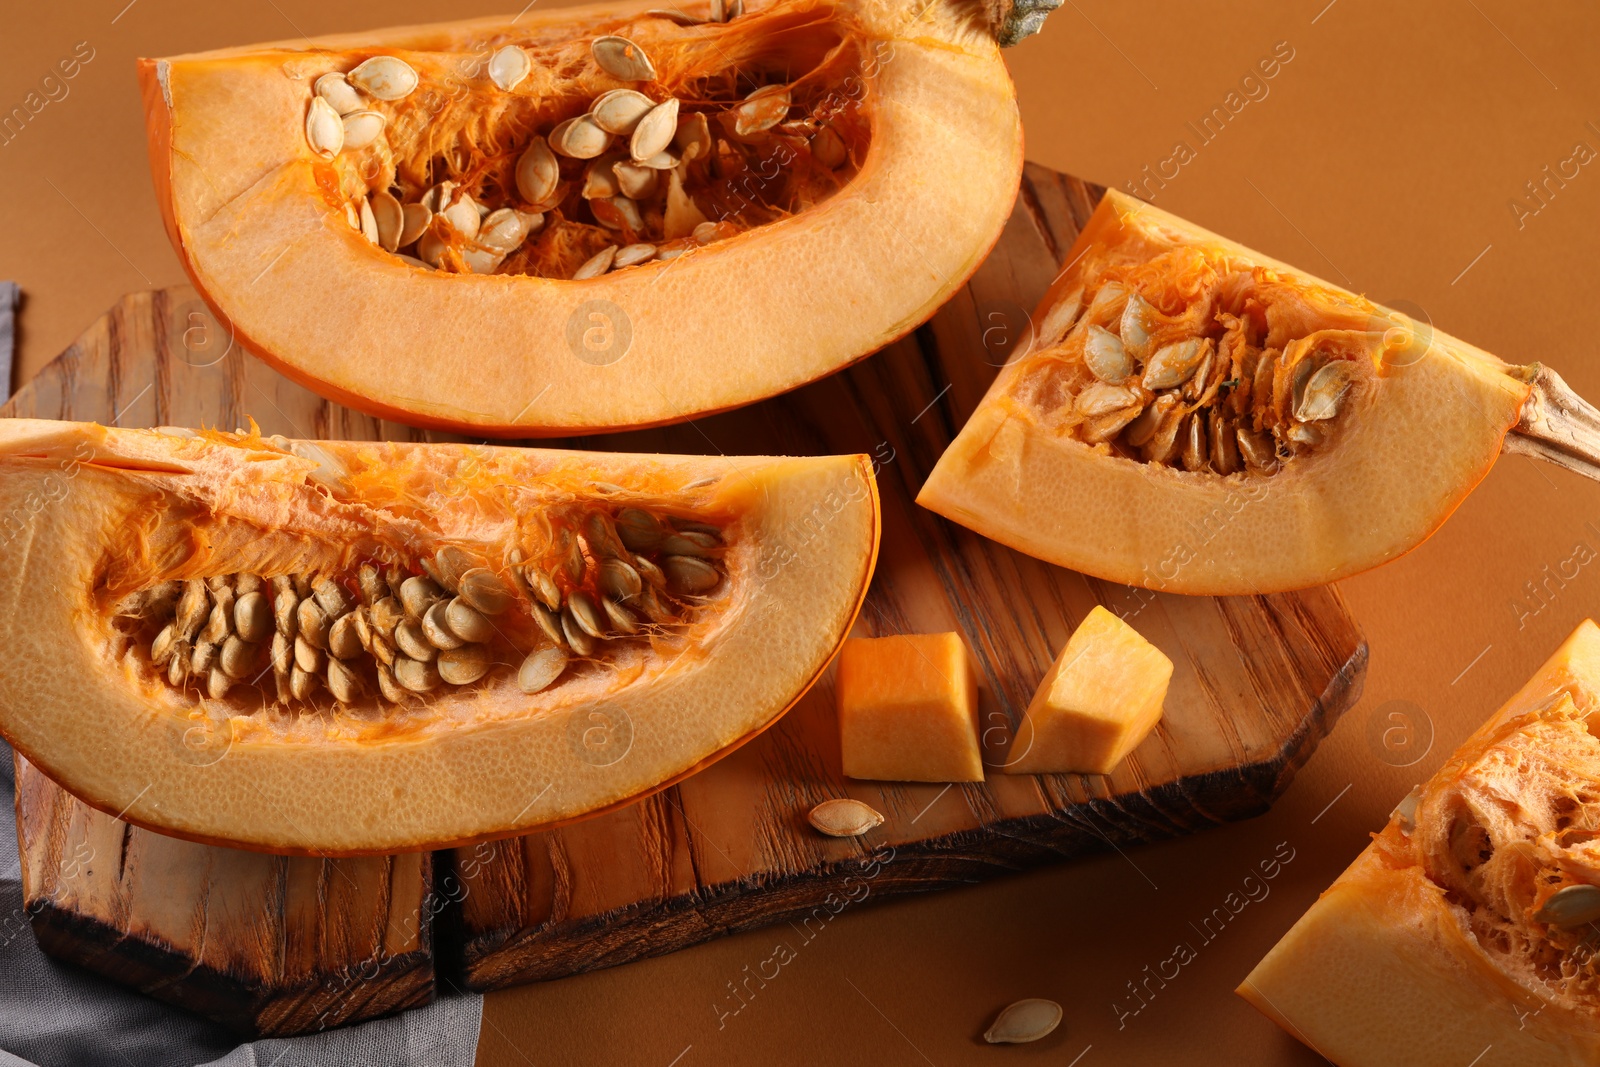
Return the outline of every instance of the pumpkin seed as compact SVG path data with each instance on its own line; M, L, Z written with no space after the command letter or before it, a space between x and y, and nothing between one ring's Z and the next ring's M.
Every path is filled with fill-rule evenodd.
M619 194L620 186L613 169L616 160L610 153L592 161L585 170L584 183L581 192L582 197L589 200L608 199Z
M836 170L848 162L848 150L843 140L831 125L823 125L810 140L810 147L814 159L828 169Z
M618 251L618 245L609 245L600 252L594 255L577 269L572 276L573 280L583 280L600 276L604 274L610 269Z
M733 111L735 133L740 136L747 136L767 130L784 120L791 105L791 92L787 85L767 85L752 91Z
M1120 384L1133 374L1134 365L1125 348L1124 342L1115 334L1099 326L1090 324L1084 342L1084 362L1091 373L1103 383Z
M625 601L639 594L642 588L641 578L637 570L626 562L617 558L606 558L600 563L599 580L600 589L608 596L619 601Z
M520 157L516 166L515 178L519 195L530 204L541 204L555 192L560 177L559 164L549 144L542 139L534 139Z
M686 27L705 24L706 20L696 17L680 11L667 9L649 9L644 13L648 16L664 19L672 22L677 25Z
M250 642L258 642L266 639L273 629L273 618L265 596L259 592L248 592L238 598L233 606L233 628L243 640Z
M189 642L185 640L180 639L175 642L172 655L168 662L167 678L170 685L174 687L181 686L188 672L191 652Z
M1142 360L1146 356L1150 340L1150 334L1156 321L1156 309L1136 292L1129 295L1120 320L1118 332L1124 348L1133 358Z
M476 203L471 196L465 193L459 193L453 202L438 212L450 226L469 240L475 238L480 230L482 218L478 211Z
M1246 466L1254 472L1269 473L1277 468L1278 462L1276 451L1265 433L1241 426L1235 431L1240 454Z
M613 230L629 230L637 232L644 228L644 221L636 203L630 198L618 195L607 199L591 201L591 210L600 223Z
M231 679L244 679L254 672L254 665L259 646L242 640L238 635L231 635L221 647L219 658L219 666Z
M363 645L360 639L357 623L357 612L352 612L339 617L329 628L327 649L331 655L342 660L353 658L363 652Z
M270 648L270 658L274 671L281 674L286 674L294 663L295 659L293 641L281 633L274 633Z
M546 608L540 604L534 604L531 609L535 622L549 639L556 645L564 648L567 644L566 638L561 625L560 617L554 610Z
M441 680L439 673L434 663L421 661L404 656L398 656L393 667L394 679L405 689L418 693L427 693L437 688Z
M462 577L459 586L459 597L477 611L485 615L499 615L509 609L513 601L513 592L500 577L485 567L470 568Z
M1163 346L1150 359L1146 365L1142 383L1145 388L1153 392L1181 385L1192 377L1209 350L1209 339L1190 338Z
M445 625L452 635L466 642L486 642L494 636L495 629L485 616L475 608L461 595L446 603L441 614Z
M218 644L202 639L195 642L191 652L188 666L190 671L195 674L202 675L207 674L216 661L218 649Z
M578 159L590 159L600 156L611 146L611 136L598 126L589 115L584 115L563 121L552 130L548 137L550 148L558 154Z
M380 243L380 236L375 216L368 199L364 198L359 201L358 211L359 221L359 228L365 238L375 245Z
M659 546L662 552L671 555L710 557L720 542L716 535L700 530L681 530L662 539Z
M223 699L233 684L233 679L217 666L213 666L209 672L207 680L207 694L210 699L217 700Z
M644 94L632 89L616 89L603 94L593 102L591 113L594 123L607 133L624 136L631 135L640 121L656 106L656 102Z
M351 598L342 585L330 579L320 579L313 584L313 597L330 620L348 612L352 606Z
M638 633L640 627L638 618L624 606L609 597L602 597L600 603L612 630L628 635L632 635Z
M1046 999L1030 998L1015 1002L1005 1007L984 1034L984 1040L989 1043L1026 1043L1041 1039L1055 1030L1061 1021L1063 1013L1060 1004Z
M1073 291L1050 308L1038 328L1033 348L1039 350L1050 348L1060 343L1067 335L1077 320L1082 307L1082 288Z
M424 615L421 624L422 632L428 643L442 651L460 647L464 642L451 631L446 620L446 613L451 601L441 599L433 604Z
M657 250L656 245L642 243L625 246L618 251L612 265L615 270L646 262L655 257Z
M211 610L206 626L201 630L200 639L219 645L232 631L232 590L223 590Z
M412 659L425 662L434 659L438 650L428 639L420 620L408 618L398 624L394 632L394 643L401 654Z
M299 602L296 612L296 639L302 639L315 648L325 648L328 628L330 624L327 615L314 598L308 598Z
M530 567L525 570L524 574L534 595L543 605L552 610L558 610L563 599L552 577L539 569Z
M382 133L386 124L386 118L382 113L370 110L359 110L340 116L343 127L343 149L360 149L373 143Z
M1574 927L1600 921L1600 886L1582 883L1566 886L1549 896L1534 917L1539 921L1562 927Z
M170 659L177 644L180 640L177 635L176 623L168 623L157 635L151 646L150 653L152 664L156 666L162 666Z
M1166 415L1178 402L1177 397L1167 394L1160 395L1134 419L1128 425L1123 439L1131 446L1137 448L1142 447L1153 438Z
M525 658L518 671L517 684L523 692L531 695L542 691L554 683L565 670L568 663L568 655L560 647L546 647L534 651Z
M812 808L808 814L808 820L813 827L824 834L833 837L854 837L863 835L884 822L884 816L869 805L861 801L848 798L827 800Z
M323 97L317 96L311 100L306 119L306 136L308 144L314 152L326 159L331 159L338 155L344 146L345 132L341 116Z
M330 659L327 665L327 684L329 691L338 702L348 704L358 699L364 689L360 676L344 663L337 659Z
M1141 396L1137 391L1131 388L1107 384L1098 380L1087 386L1076 398L1075 409L1086 418L1093 418L1109 414L1134 405L1141 405Z
M523 215L510 208L500 208L484 218L476 239L478 243L501 255L509 254L522 244L527 235L527 226Z
M422 575L416 575L407 579L402 583L400 591L401 602L407 615L419 621L429 607L443 595L443 591L433 580Z
M481 566L481 560L457 545L445 544L437 548L431 560L423 560L425 566L431 565L431 572L435 580L446 592L453 593L459 589L463 577L468 571Z
M313 90L316 95L326 101L341 117L364 108L365 104L360 93L350 85L342 72L330 72L319 77L313 84Z
M404 227L404 208L394 196L386 191L380 190L371 194L368 198L369 207L376 224L378 245L387 251L394 252L401 246L401 237Z
M325 661L325 656L323 650L307 641L303 633L294 641L294 657L296 665L302 670L313 673L320 672Z
M297 665L290 670L290 694L296 701L307 701L314 692L319 680L317 675L302 669Z
M1336 416L1345 395L1353 383L1354 369L1351 361L1336 359L1328 362L1309 376L1295 404L1294 417L1302 422L1312 422L1330 419Z
M639 166L658 171L671 170L677 167L679 163L679 158L669 151L663 151L645 160L637 161Z
M441 652L437 661L437 668L440 678L451 685L468 685L482 678L490 669L491 661L487 650L481 644L469 644L462 647Z
M1398 826L1402 833L1408 836L1415 830L1415 816L1421 797L1421 787L1417 786L1403 798L1392 811L1391 816L1397 820Z
M531 74L532 64L531 58L525 50L515 45L506 45L495 51L488 62L488 73L490 78L497 87L506 92L511 91Z
M654 107L639 120L630 137L629 148L631 158L636 162L647 160L666 150L673 142L678 124L679 101L675 98L670 98Z
M406 702L407 690L398 683L390 666L380 663L376 668L378 683L378 689L382 699L393 704L401 704Z
M569 596L567 606L568 613L585 633L594 638L605 638L607 631L605 623L602 617L600 608L589 594L581 590L574 590Z
M392 638L396 627L405 617L405 610L393 596L385 596L374 603L371 608L368 621L376 634L386 638Z
M667 578L668 588L674 593L692 595L704 593L715 587L721 579L720 573L714 565L703 559L692 556L670 555L663 559L662 568Z
M397 247L406 247L417 241L427 229L432 220L433 212L426 206L419 203L402 204L402 225L397 241Z
M1196 412L1187 418L1180 433L1182 441L1182 465L1185 470L1192 472L1200 472L1208 469L1208 442L1201 413Z
M650 199L659 189L659 171L628 161L621 161L613 164L611 170L615 180L615 187L621 194L636 200Z
M403 99L416 89L419 83L419 75L410 65L393 56L376 56L365 61L347 74L347 81L368 95L383 101L397 101Z
M242 595L248 593L261 591L263 584L260 578L256 575L240 573L234 576L233 585L236 594Z
M1210 446L1209 450L1213 469L1220 475L1230 475L1240 470L1242 466L1237 439L1237 431L1232 421L1219 411L1212 411L1209 417Z
M591 43L591 53L597 65L608 74L622 81L653 81L656 73L653 63L643 49L627 38L615 35L599 37Z
M574 620L570 605L562 612L561 619L562 633L566 643L578 656L591 656L596 649L595 640Z

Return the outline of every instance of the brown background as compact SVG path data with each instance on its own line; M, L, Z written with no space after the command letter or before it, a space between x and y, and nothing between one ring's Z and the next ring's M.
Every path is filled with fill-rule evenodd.
M1441 533L1410 557L1342 586L1373 647L1366 692L1269 816L1177 842L948 893L848 911L808 944L787 927L742 935L661 959L487 998L481 1064L974 1063L1011 1059L1062 1064L1307 1064L1320 1062L1231 994L1232 987L1352 857L1408 788L1430 771L1595 607L1600 586L1600 487L1520 458L1504 460ZM1600 302L1593 298L1600 248L1600 161L1589 163L1520 225L1510 203L1533 181L1586 145L1600 152L1600 9L1483 0L1398 6L1353 0L1140 6L1069 0L1038 37L1010 53L1033 160L1119 188L1186 142L1198 152L1156 196L1156 204L1377 299L1424 311L1438 324L1515 362L1549 361L1581 392L1600 398ZM18 381L25 380L125 291L184 281L158 220L146 163L132 58L504 10L497 0L467 0L446 8L413 0L255 0L235 5L172 0L100 0L11 11L0 70L0 113L16 105L82 40L95 52L60 99L0 149L0 273L27 290ZM1067 1008L1063 1027L1038 1046L991 1050L977 1038L997 1008L1022 996L1052 997ZM1192 929L1283 842L1295 851L1263 900L1250 904L1209 944ZM1192 128L1282 42L1294 55L1208 144ZM1197 947L1197 958L1119 1029L1115 1003L1133 1008L1125 986L1169 956L1179 939ZM719 1029L716 1006L785 939L797 958Z

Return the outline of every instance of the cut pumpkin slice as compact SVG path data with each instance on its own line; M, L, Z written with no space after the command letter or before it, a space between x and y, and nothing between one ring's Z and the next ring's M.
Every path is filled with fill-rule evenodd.
M1031 349L1005 367L919 492L919 503L971 529L1039 558L1107 579L1177 593L1226 595L1275 592L1326 583L1385 562L1411 549L1438 528L1489 470L1503 447L1538 455L1596 476L1600 417L1545 367L1513 367L1469 344L1114 191L1108 192L1069 254L1066 267L1040 305Z
M541 828L626 802L694 772L771 724L819 675L852 624L874 565L878 534L877 490L865 458L701 458L523 450L488 446L292 441L241 433L115 430L89 424L6 419L0 426L0 649L0 732L34 763L81 799L134 823L186 838L270 851L338 855L426 848Z
M141 75L155 183L169 234L196 286L247 348L322 395L388 418L482 435L543 436L667 423L748 403L827 375L916 327L965 281L997 239L1014 201L1023 157L1014 90L996 45L1030 33L1053 3L786 0L690 4L666 12L643 0L141 61Z
M1458 1067L1465 1064L1567 1067L1600 1062L1600 978L1596 972L1596 922L1600 920L1600 749L1589 718L1600 704L1600 628L1586 620L1532 679L1427 782L1404 800L1375 839L1254 969L1236 991L1289 1033L1341 1067Z

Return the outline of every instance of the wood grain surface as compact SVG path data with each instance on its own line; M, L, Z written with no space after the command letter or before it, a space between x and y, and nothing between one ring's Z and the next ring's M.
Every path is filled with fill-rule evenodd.
M927 325L847 372L751 408L673 427L567 442L576 447L690 453L866 452L876 460L884 507L883 553L856 635L961 630L978 661L988 782L950 786L855 782L841 777L830 673L774 729L695 777L627 808L568 828L436 855L430 896L426 862L417 871L422 913L438 915L439 964L478 990L550 978L668 952L731 931L787 920L808 931L866 899L957 884L1090 852L1120 849L1264 812L1362 685L1367 646L1333 590L1230 599L1163 596L1087 578L1018 554L914 506L914 492L1007 357L1029 341L1029 314L1101 193L1095 186L1030 165L1005 236L979 272ZM217 973L242 984L287 981L270 970L270 941L295 921L268 888L283 881L286 861L179 843L124 827L120 862L83 869L79 890L53 898L51 921L34 924L48 950L217 1017L261 1023L266 1013L242 991L228 1002L226 980L192 991L200 955L228 961ZM170 288L128 296L4 408L3 414L147 425L238 425L252 415L266 432L317 438L446 440L324 402L241 353L191 290ZM1112 776L999 774L1021 709L1073 626L1097 603L1118 611L1176 663L1163 724ZM50 864L119 831L34 774L18 802L23 825L51 827L26 838L25 889L32 901L56 892ZM188 920L208 930L204 943L174 939L142 913L150 904L127 873L156 866L195 903ZM804 823L810 806L834 796L858 796L886 814L887 822L859 841L821 838ZM345 1017L362 1018L409 1003L410 970L367 978ZM322 930L346 921L368 930L391 903L375 892ZM265 913L215 905L219 869L233 901L262 900ZM116 933L115 945L79 935L80 919ZM287 1033L305 1013L275 1014L270 1024ZM317 962L335 971L344 964L335 950Z

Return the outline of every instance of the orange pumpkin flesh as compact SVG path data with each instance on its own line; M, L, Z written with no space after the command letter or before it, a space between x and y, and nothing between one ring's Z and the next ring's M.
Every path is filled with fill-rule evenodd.
M1238 993L1294 1036L1342 1067L1453 1067L1478 1061L1532 1067L1589 1064L1600 1061L1600 1016L1595 1012L1595 951L1591 924L1552 922L1551 897L1570 886L1600 886L1600 862L1593 845L1600 823L1600 744L1587 719L1600 697L1600 628L1586 620L1528 683L1392 816L1386 827L1239 986Z
M250 350L321 394L385 417L482 435L539 436L661 424L747 403L829 374L918 325L971 274L1001 232L1019 180L1022 142L1012 86L980 5L964 0L928 4L783 0L752 4L730 22L685 26L645 12L649 2L596 6L143 61L140 68L156 187L170 236L196 286ZM653 100L682 96L682 115L707 114L716 148L681 167L695 212L715 224L705 243L669 229L663 197L639 201L644 228L609 229L581 193L585 163L562 164L563 193L540 205L521 200L514 170L531 142L617 88L641 90ZM443 271L413 265L367 240L346 218L368 194L392 188L408 201L445 178L486 206L543 212L542 230L487 275L460 273L476 245L444 226ZM306 126L315 81L379 55L399 57L420 75L420 87L401 101L363 100L387 122L377 141L324 160L309 146ZM781 125L739 141L725 123L755 85L789 85L793 103ZM624 83L595 65L590 42L603 35L626 35L654 58L656 80ZM581 281L567 280L598 249L647 242L676 255ZM533 71L509 93L489 79L488 57L510 44L525 49ZM820 163L816 138L826 126L832 157Z
M335 855L426 848L541 828L617 805L690 774L768 726L817 678L854 620L874 563L878 533L876 489L864 457L789 459L644 456L391 443L291 442L243 434L124 431L83 424L8 419L0 428L0 510L10 517L1 542L0 733L68 790L123 819L179 836L261 850ZM483 678L388 700L378 668L379 608L366 583L387 570L399 579L428 572L465 602L499 590L479 619ZM202 628L158 666L153 648L182 629L183 599L162 598L163 581L234 577L196 586L208 628L226 596L225 618L241 619L246 587L268 598L267 632L290 584L331 580L299 606L344 598L325 618L356 632L351 604L377 634L343 652L329 628L317 638L300 612L293 664L308 655L309 691L282 697L264 634ZM524 655L568 645L559 674L531 696L518 683ZM559 591L554 640L535 618L541 586ZM408 645L391 617L387 654L399 679ZM420 624L460 627L447 594ZM242 665L231 684L200 666L202 644L209 664ZM442 675L465 654L450 651L431 662Z
M1068 256L1068 266L1040 305L1033 349L1005 368L921 489L918 503L1023 552L1103 578L1178 593L1228 595L1272 592L1326 583L1393 559L1429 537L1488 472L1529 399L1531 372L1114 191L1108 193ZM1153 358L1164 348L1200 336L1212 359L1182 386L1145 389ZM1119 338L1131 291L1152 308L1142 319L1149 336L1139 360ZM1120 348L1133 375L1121 383L1101 381L1088 367L1106 367ZM1153 433L1118 396L1141 406L1174 403ZM1271 458L1260 466L1249 463L1245 436ZM1347 388L1312 389L1313 376L1333 364L1324 380ZM1190 452L1186 431L1195 431L1200 448Z

